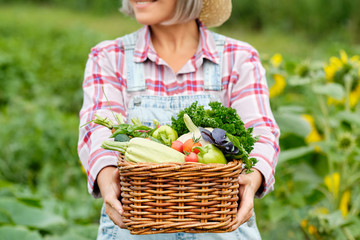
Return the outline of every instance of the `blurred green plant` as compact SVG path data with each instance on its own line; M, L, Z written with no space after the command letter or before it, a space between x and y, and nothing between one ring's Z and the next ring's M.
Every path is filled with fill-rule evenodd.
M0 126L0 144L4 147L0 147L0 239L93 239L96 234L101 201L95 201L86 191L86 176L80 169L77 153L78 114L82 101L82 92L81 87L84 68L90 48L100 41L101 36L78 26L70 26L63 30L45 22L40 25L29 21L23 21L21 17L12 19L0 14Z
M101 34L96 34L80 24L69 24L78 16L73 13L64 15L50 8L45 11L45 17L33 8L31 14L25 14L25 8L14 7L6 10L1 9L0 20L0 126L0 181L0 236L10 239L94 239L102 201L93 199L86 191L86 176L81 170L76 151L78 128L78 114L82 99L81 86L86 59L91 47L105 38ZM269 56L263 55L263 63L266 68L272 107L282 133L280 141L281 152L276 174L275 191L256 203L257 222L264 239L359 239L359 209L360 205L359 178L360 150L359 57L341 51L339 55L326 59L321 55L316 59L294 60L280 54ZM117 35L130 31L129 24L123 24ZM244 0L244 7L255 6L254 11L261 7ZM63 20L63 15L72 20ZM235 9L239 3L233 1ZM86 21L91 23L92 15ZM49 14L54 15L49 22Z
M262 30L268 28L275 28L284 30L289 32L300 31L305 33L310 39L319 39L329 37L336 37L334 33L342 32L354 41L360 42L359 34L360 18L356 10L360 8L360 1L344 0L340 1L336 0L300 0L292 1L280 0L276 1L260 0L243 0L241 1L232 1L233 5L233 14L228 24L236 24L244 22L254 29Z
M102 14L102 15L116 12L122 4L120 0L78 0L75 1L71 0L13 0L10 2L6 0L0 0L0 4L25 4L50 5L56 7L63 7L83 12L87 11L91 11L93 13Z
M47 166L62 166L58 169L53 169L50 175L65 174L67 182L62 183L58 181L52 187L66 189L67 185L73 181L78 182L83 178L79 173L66 170L71 166L77 166L73 159L76 154L76 145L77 139L73 137L77 130L78 114L82 101L81 87L84 68L90 48L98 41L97 36L84 29L72 28L65 30L54 29L45 25L35 28L24 23L20 24L0 18L0 113L0 124L7 128L0 128L1 137L0 143L8 147L0 149L0 177L13 181L37 185L41 176L41 170ZM59 171L67 171L63 173Z
M275 212L271 208L273 203L279 209L288 209L292 214L292 221L297 218L299 225L290 227L288 229L300 228L307 239L356 239L360 238L360 232L357 227L360 222L360 174L360 118L359 90L360 78L360 59L358 55L350 57L342 50L339 57L335 56L324 62L308 61L296 64L284 61L278 54L264 61L268 72L271 100L274 106L274 113L282 131L282 136L280 142L282 150L279 161L277 178L279 187L269 199L270 205L266 209L266 216L272 221L283 223L289 216ZM286 83L279 84L276 76L280 74ZM270 214L276 214L277 218L273 220Z
M327 37L334 38L339 37L339 32L342 32L342 39L352 39L353 42L359 42L360 20L358 10L360 7L360 2L353 0L315 0L297 0L293 1L281 0L276 1L260 0L243 0L241 1L232 1L233 7L232 15L229 21L224 25L247 25L250 29L260 30L276 28L291 33L300 31L306 34L310 39L322 39ZM63 7L83 12L88 11L102 15L116 13L121 5L121 0L75 0L13 0L10 2L7 0L0 0L0 4L34 4L58 7Z
M60 240L76 239L83 240L91 240L96 236L98 225L87 220L93 218L94 210L98 204L92 199L81 197L78 194L76 198L69 198L65 201L34 193L31 189L25 186L4 181L0 181L0 239L14 239L39 240L43 239Z

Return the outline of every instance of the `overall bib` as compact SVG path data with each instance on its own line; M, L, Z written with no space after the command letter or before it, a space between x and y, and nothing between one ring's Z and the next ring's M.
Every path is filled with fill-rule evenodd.
M179 111L190 106L193 102L197 101L199 105L209 108L208 104L212 101L220 101L219 97L215 94L207 93L193 95L161 96L137 95L130 99L127 108L127 121L131 123L131 118L135 117L139 118L144 125L153 126L153 120L157 119L161 125L166 124L171 124L171 117L176 115ZM127 240L237 240L248 239L253 240L262 239L256 225L255 214L251 217L249 221L243 224L233 232L225 233L174 233L143 235L131 235L128 230L120 228L112 222L105 212L105 208L103 205L102 210L97 240L104 240L116 239ZM134 50L136 42L136 33L124 36L125 55L127 72L127 91L132 92L145 91L146 87L144 73L143 63L137 63L133 61ZM205 60L203 64L204 74L204 90L219 91L222 89L221 78L221 66L210 61ZM224 37L213 32L213 35L217 45L217 49L221 60L224 46Z

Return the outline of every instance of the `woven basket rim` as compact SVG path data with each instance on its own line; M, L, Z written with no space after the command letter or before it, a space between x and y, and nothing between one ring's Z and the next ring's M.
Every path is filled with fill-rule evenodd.
M126 161L123 154L118 157L118 163L117 161L118 168L123 168L125 169L139 167L147 167L150 171L150 169L163 168L174 168L174 170L179 169L185 168L189 166L195 167L193 166L195 166L200 170L204 170L209 169L216 168L220 170L229 168L236 167L239 165L242 165L242 160L239 160L235 159L231 161L230 160L227 164L217 163L213 163L205 164L197 162L168 162L164 163L144 162L135 163L137 162Z

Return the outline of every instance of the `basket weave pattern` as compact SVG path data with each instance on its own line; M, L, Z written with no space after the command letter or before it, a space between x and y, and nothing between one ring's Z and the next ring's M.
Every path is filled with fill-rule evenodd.
M160 164L150 163L133 163L125 161L121 158L118 163L120 174L121 194L124 213L123 218L125 224L132 234L146 234L163 233L186 232L196 233L209 232L227 232L235 230L231 227L237 223L236 216L238 204L238 177L242 170L240 161L233 161L226 164L174 163L164 163Z

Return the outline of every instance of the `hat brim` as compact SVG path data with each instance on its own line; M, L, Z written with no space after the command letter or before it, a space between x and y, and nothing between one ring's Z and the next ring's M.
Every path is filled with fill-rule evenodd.
M231 0L203 0L203 5L199 18L200 20L205 26L210 27L216 27L222 25L224 22L228 20L231 14L232 8L232 4Z

